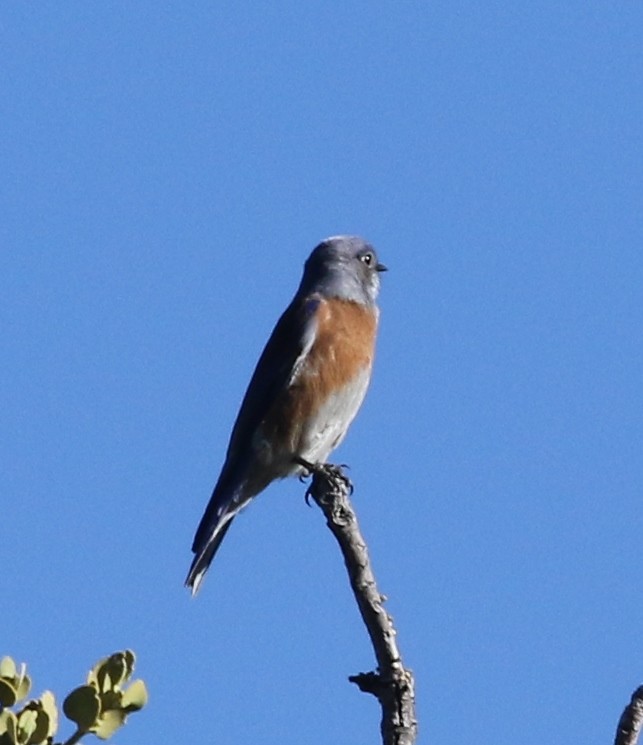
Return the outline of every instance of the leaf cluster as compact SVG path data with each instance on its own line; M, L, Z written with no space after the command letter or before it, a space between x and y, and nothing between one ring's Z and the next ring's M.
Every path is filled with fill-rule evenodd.
M66 717L76 725L76 731L63 743L53 743L58 727L58 710L53 692L46 691L37 699L30 700L18 707L26 698L31 688L31 682L24 663L18 667L11 657L4 657L0 662L0 745L75 745L85 734L93 734L102 739L107 739L124 724L128 715L139 710L148 702L147 686L139 679L129 682L135 666L135 654L128 649L101 659L89 672L86 683L76 688L65 698L62 708Z

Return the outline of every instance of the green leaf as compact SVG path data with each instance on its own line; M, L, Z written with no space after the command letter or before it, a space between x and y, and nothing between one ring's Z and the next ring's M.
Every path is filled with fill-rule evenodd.
M130 649L123 652L117 652L107 657L102 659L93 667L88 676L88 683L96 686L100 693L112 690L119 690L124 682L128 680L131 676L135 665L135 655Z
M46 691L40 699L30 701L18 715L18 739L22 745L38 745L44 742L56 732L58 714L53 695Z
M83 731L88 731L96 724L100 711L100 701L98 696L94 687L90 685L85 685L75 689L68 695L63 703L63 710L68 719L76 723L79 729Z
M137 679L124 691L121 701L121 707L128 713L142 709L148 703L148 693L145 684L142 680Z
M123 653L125 661L127 672L126 678L129 679L134 671L135 665L135 654L130 650L125 650L125 652Z
M31 686L31 680L26 674L26 666L22 664L19 671L12 657L6 656L0 660L0 705L5 706L13 706L16 702L25 698L28 693Z
M17 714L18 728L18 739L23 743L27 743L37 728L37 713L34 709L26 708Z
M97 674L100 669L100 664L102 664L102 660L101 663L97 663L90 671L87 678L87 683L95 688L97 691L101 689L101 686L97 676Z
M3 711L0 715L0 745L15 745L17 742L17 719L15 714L10 711Z
M13 659L8 656L4 656L0 661L0 677L10 678L11 679L15 678L17 674L17 670L16 665Z
M106 657L99 660L90 671L88 675L87 682L90 685L94 686L98 691L102 690L102 685L101 687L103 672L103 667L109 658ZM99 673L101 676L101 680L99 680Z
M96 725L90 730L99 738L105 740L112 736L124 723L127 715L123 710L110 710L103 714Z
M121 701L123 694L119 691L109 690L98 694L101 707L101 713L110 710L121 710Z
M49 716L41 709L39 701L34 701L29 703L27 707L18 714L18 739L22 745L39 745L45 741L49 727Z
M11 707L17 702L17 691L10 681L4 678L0 678L0 706L5 707Z
M111 655L98 663L93 669L94 677L98 685L99 692L109 691L119 687L121 683L126 677L126 664L122 653L119 652Z
M53 737L57 730L58 726L58 710L53 693L49 691L44 691L40 699L40 702L42 706L42 710L46 713L49 719L49 725L47 735L47 737Z
M31 680L29 676L24 672L24 665L20 676L15 680L16 684L16 696L18 701L22 700L27 696L31 688Z

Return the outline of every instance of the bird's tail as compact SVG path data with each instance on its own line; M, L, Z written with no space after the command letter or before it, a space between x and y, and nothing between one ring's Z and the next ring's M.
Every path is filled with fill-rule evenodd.
M213 559L235 516L248 499L244 497L242 484L231 492L220 483L215 488L195 535L192 550L195 555L185 581L185 586L191 590L192 596L196 595L203 579Z

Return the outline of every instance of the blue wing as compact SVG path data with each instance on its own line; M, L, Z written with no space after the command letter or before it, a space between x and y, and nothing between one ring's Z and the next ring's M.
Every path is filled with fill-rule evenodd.
M246 456L254 434L279 394L287 387L300 359L310 348L314 339L316 330L315 315L321 301L317 296L301 299L296 297L278 321L260 357L246 392L232 432L225 465L233 467L238 459Z
M314 295L302 298L296 295L277 323L261 355L247 389L231 435L225 462L218 480L195 535L192 550L196 554L185 583L195 593L238 509L252 496L244 493L246 475L252 454L252 438L278 395L289 385L299 360L305 355L312 344L316 331L315 314L321 302L320 298Z

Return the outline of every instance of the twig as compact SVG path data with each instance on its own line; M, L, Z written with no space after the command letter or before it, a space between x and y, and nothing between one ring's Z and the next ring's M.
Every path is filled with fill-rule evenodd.
M643 685L636 689L632 695L630 703L626 706L620 718L617 728L615 739L615 745L636 745L638 741L639 736L643 722Z
M349 680L357 684L361 691L373 694L379 701L382 711L381 729L383 745L413 745L416 739L417 725L415 710L414 679L411 671L404 668L397 645L393 620L382 606L386 598L379 592L371 566L366 544L359 528L357 518L349 499L352 486L339 467L325 465L314 469L312 482L307 493L314 499L323 512L329 527L340 547L347 570L351 586L374 650L377 663L377 671L350 676Z
M79 728L73 734L69 739L65 741L62 745L75 745L80 742L80 739L84 736L88 734L88 732Z

